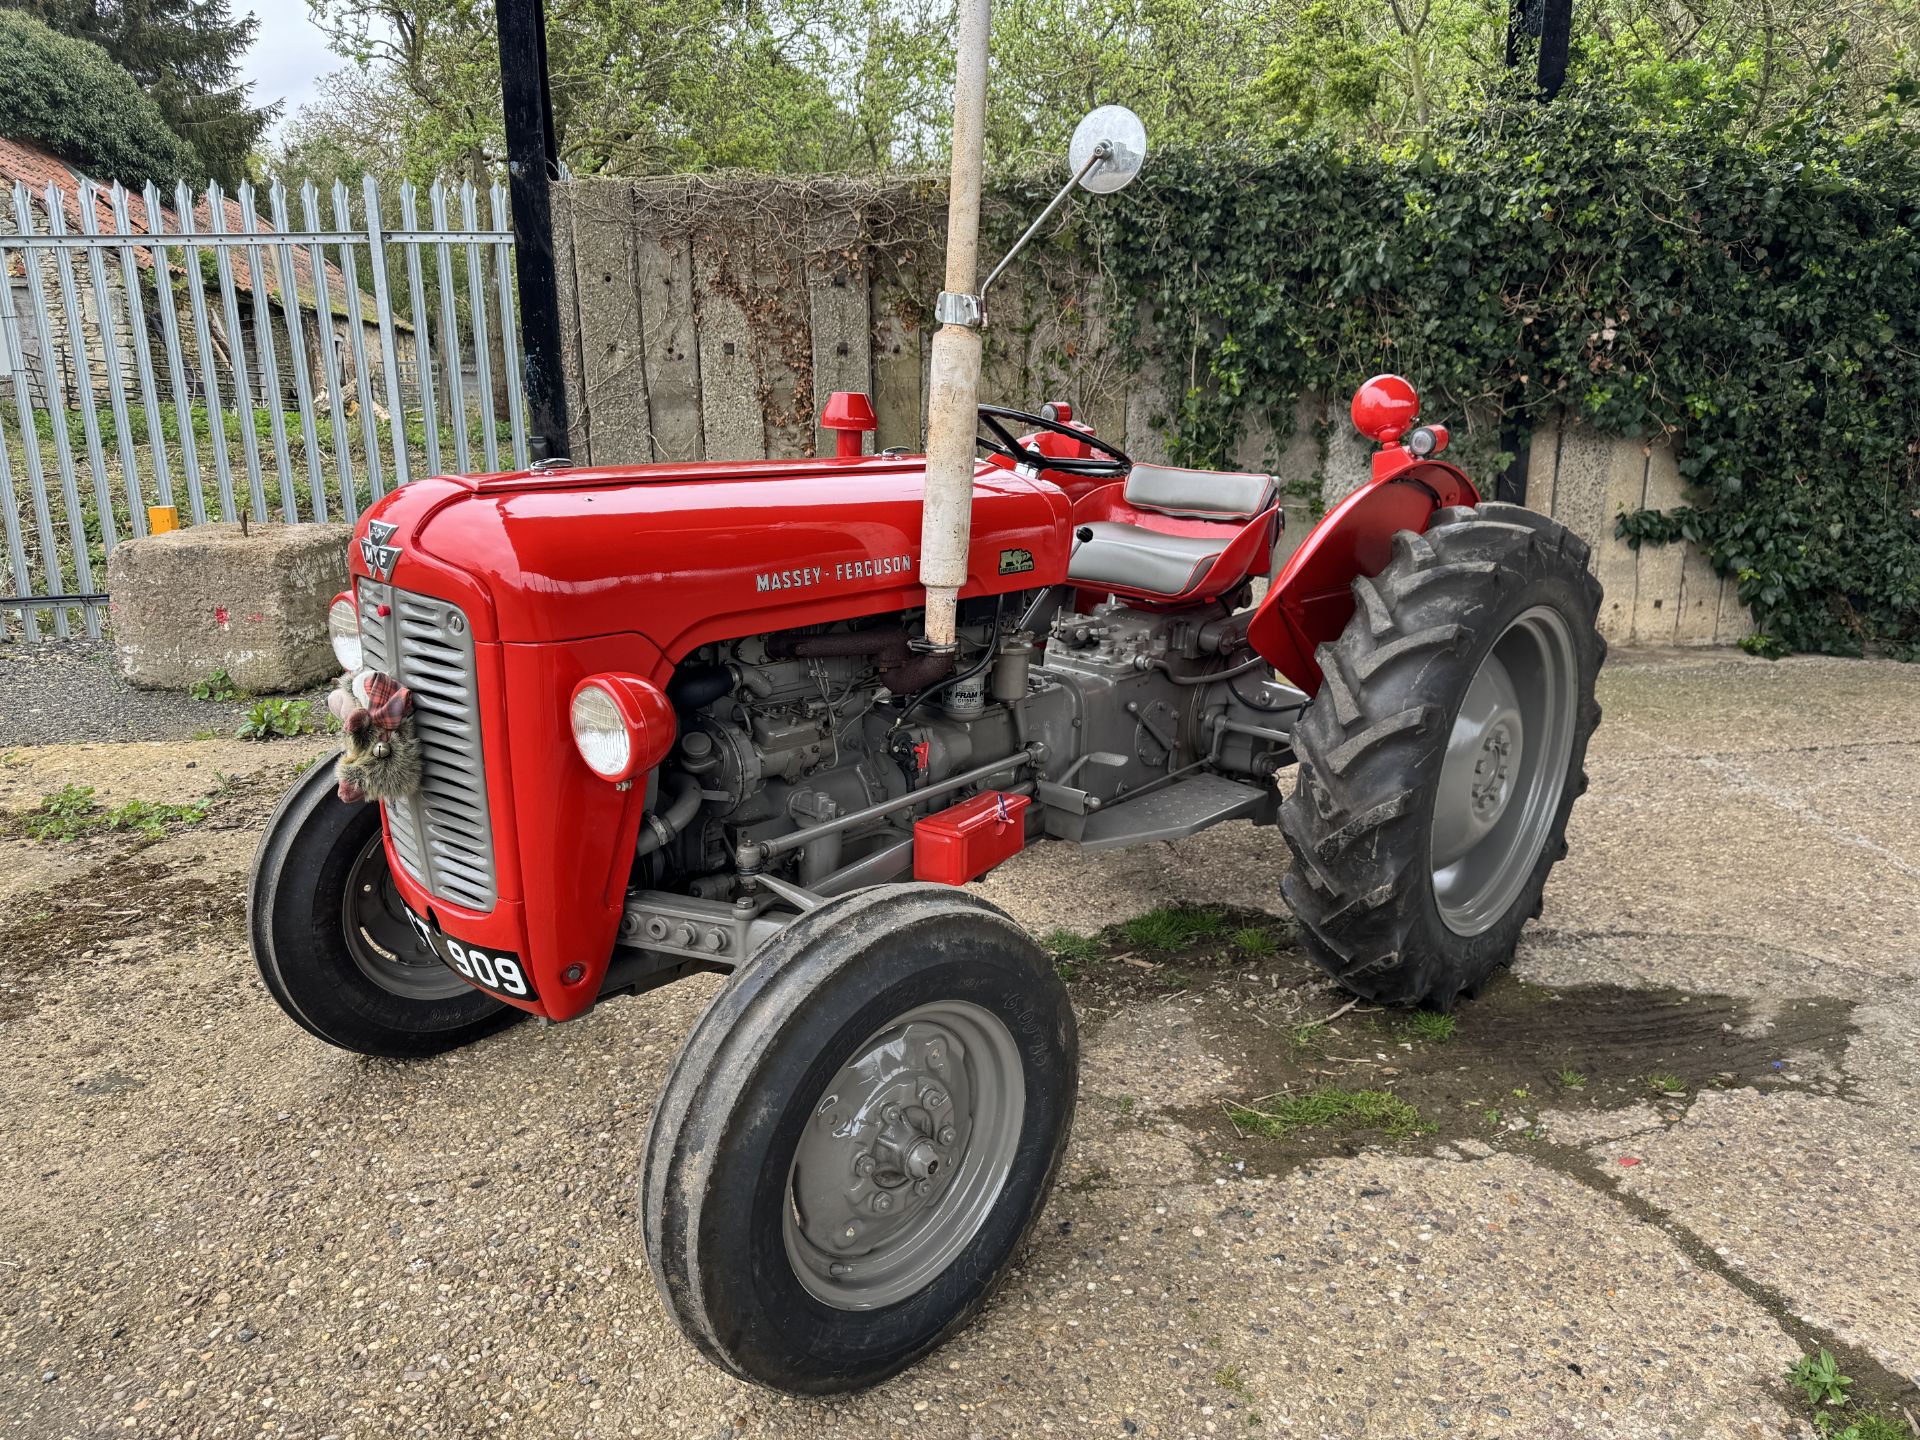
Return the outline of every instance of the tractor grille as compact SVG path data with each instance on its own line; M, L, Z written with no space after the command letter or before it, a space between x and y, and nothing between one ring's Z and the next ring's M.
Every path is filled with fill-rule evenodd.
M417 795L384 803L394 854L411 877L431 894L476 911L491 911L496 899L494 856L478 712L474 644L469 624L458 606L363 579L358 586L359 623L365 664L397 679L414 693L416 731L423 745L423 781Z

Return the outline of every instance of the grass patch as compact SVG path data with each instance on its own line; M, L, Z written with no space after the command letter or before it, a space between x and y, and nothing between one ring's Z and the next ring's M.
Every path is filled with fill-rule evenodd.
M1234 947L1247 956L1260 957L1272 954L1278 945L1270 931L1262 927L1244 927L1232 931L1229 938Z
M1165 952L1179 949L1195 940L1219 934L1226 921L1218 911L1207 907L1170 906L1156 909L1130 919L1121 926L1121 933L1127 943L1146 949Z
M206 819L210 807L205 800L181 804L134 799L110 811L96 800L93 788L68 784L60 791L44 796L38 806L21 816L20 823L30 838L47 843L71 842L101 830L137 833L154 839L173 826L197 824Z
M1802 1355L1784 1373L1788 1385L1799 1394L1811 1416L1813 1427L1826 1440L1912 1440L1912 1428L1872 1407L1855 1402L1852 1397L1853 1378L1842 1373L1835 1357L1823 1347L1814 1355Z
M1406 1015L1397 1027L1405 1038L1425 1040L1434 1043L1445 1043L1453 1039L1456 1032L1456 1019L1453 1015L1427 1010L1415 1010Z
M1658 1093L1668 1095L1677 1095L1685 1092L1685 1083L1679 1076L1664 1072L1657 1072L1647 1076L1647 1084Z
M1379 1090L1349 1090L1334 1086L1323 1086L1301 1094L1268 1096L1250 1106L1230 1105L1229 1114L1238 1129L1268 1138L1281 1138L1303 1129L1373 1129L1397 1139L1431 1132L1435 1127L1422 1119L1415 1107L1390 1092Z
M1557 1082L1565 1089L1583 1089L1587 1083L1586 1077L1579 1071L1569 1068L1561 1068L1556 1075Z

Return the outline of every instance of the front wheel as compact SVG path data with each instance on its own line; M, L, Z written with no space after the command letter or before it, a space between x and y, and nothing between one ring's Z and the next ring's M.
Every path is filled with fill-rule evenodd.
M1077 1034L1070 1003L1044 952L1008 918L981 900L939 885L899 885L854 893L803 915L735 972L693 1031L660 1096L647 1144L642 1196L645 1241L664 1300L685 1333L712 1359L741 1378L789 1393L824 1394L872 1386L933 1349L978 1309L1040 1214L1066 1144L1076 1097Z
M1353 581L1357 610L1339 640L1316 650L1325 683L1292 735L1299 764L1296 788L1281 807L1281 825L1295 861L1282 886L1312 956L1344 985L1371 1000L1448 1007L1512 959L1522 925L1538 913L1550 868L1563 856L1569 809L1586 786L1584 754L1600 715L1593 685L1607 646L1594 627L1602 590L1587 568L1588 546L1560 525L1524 507L1490 503L1439 510L1425 534L1400 533L1385 571Z
M437 1054L474 1041L520 1019L523 1013L469 986L419 944L389 872L377 803L350 804L337 798L332 756L305 771L276 808L257 847L249 889L250 936L254 958L268 991L290 1018L323 1041L357 1053L390 1058L414 1058Z

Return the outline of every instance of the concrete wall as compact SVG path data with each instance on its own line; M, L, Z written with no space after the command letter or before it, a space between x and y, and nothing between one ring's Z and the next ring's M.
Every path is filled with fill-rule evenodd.
M778 182L588 179L556 188L555 223L574 459L599 464L808 455L831 447L812 421L834 389L870 393L880 425L872 448L923 445L932 294L938 289L938 196L906 184L891 188L832 181ZM1620 511L1682 503L1682 487L1670 446L1602 436L1584 423L1551 421L1532 435L1525 501L1586 538L1607 594L1600 627L1612 644L1729 644L1752 628L1734 592L1690 545L1631 549L1612 535ZM1082 277L1048 274L1042 257L1020 263L990 299L982 396L1026 409L1060 398L1140 460L1168 459L1161 425L1185 381L1154 362L1134 368L1103 333ZM1370 447L1349 425L1345 398L1299 397L1284 442L1270 419L1249 423L1233 463L1277 474L1284 484L1287 528L1275 563L1282 563L1321 512L1368 478Z

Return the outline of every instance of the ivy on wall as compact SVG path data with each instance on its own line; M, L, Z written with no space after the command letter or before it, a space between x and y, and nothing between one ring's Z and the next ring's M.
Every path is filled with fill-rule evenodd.
M1455 444L1472 473L1491 474L1538 417L1567 410L1618 436L1671 437L1694 503L1674 511L1625 513L1615 523L1631 544L1697 541L1753 610L1759 649L1920 655L1920 128L1895 108L1849 135L1811 118L1750 138L1709 103L1655 120L1609 92L1570 87L1554 104L1507 103L1413 151L1359 154L1317 141L1278 151L1160 153L1130 191L1082 209L1071 241L1098 272L1112 323L1139 356L1163 369L1177 409L1164 419L1177 454L1193 463L1226 463L1250 418L1270 418L1284 438L1297 394L1346 394L1370 372L1397 369L1421 386L1427 415L1457 423Z

